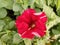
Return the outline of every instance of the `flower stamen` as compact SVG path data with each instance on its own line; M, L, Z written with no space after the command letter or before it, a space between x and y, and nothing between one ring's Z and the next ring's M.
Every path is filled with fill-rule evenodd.
M35 24L32 24L29 28L28 30L30 30L35 27Z

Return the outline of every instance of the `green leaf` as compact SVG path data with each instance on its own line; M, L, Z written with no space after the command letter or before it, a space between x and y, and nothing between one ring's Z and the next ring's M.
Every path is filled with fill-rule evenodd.
M56 25L51 29L53 34L56 35L60 34L60 23L59 23Z
M54 7L56 2L55 1L57 0L48 0L48 5L52 6L53 7Z
M54 26L60 23L60 18L56 18L58 19L51 20L48 22L47 23L47 30L48 30Z
M14 15L20 15L20 12L14 12Z
M9 3L5 0L0 0L0 9L2 7L6 7L8 4Z
M11 21L11 23L10 21L8 25L9 29L12 29L15 25L15 21Z
M15 30L14 32L12 31L6 30L6 33L5 34L1 36L1 40L7 44L10 45L8 44L12 45L13 43L13 35L15 34Z
M25 44L26 45L32 45L32 40L28 39L23 39Z
M35 1L37 5L35 5L39 8L43 8L44 5L46 5L46 0L35 0Z
M13 0L0 0L0 8L5 7L10 9L11 7L12 9L13 4Z
M6 9L2 8L0 8L0 18L3 18L7 16L7 12Z
M4 28L4 30L9 29L11 29L9 27L9 23L13 20L9 17L6 17L2 19L4 20L6 24Z
M10 9L10 10L14 8L13 7L14 0L7 0L8 4L5 8Z
M20 43L18 44L20 45L25 45L23 41Z
M57 3L57 0L54 0L56 6Z
M16 3L14 3L13 6L13 11L17 12L20 11L20 5Z
M34 4L35 0L29 0L29 5L30 5Z
M42 39L38 40L40 39L37 39L37 45L45 45L45 41Z
M23 3L25 3L21 6L25 9L29 8L28 7L28 0L23 0Z
M56 19L57 17L57 16L54 12L52 8L49 6L44 5L43 8L43 10L46 14L48 18L52 19Z
M0 38L0 45L2 45L2 42Z
M15 3L19 3L22 4L23 2L23 0L14 0Z
M6 45L6 43L4 43L0 38L0 45Z
M60 7L57 11L57 14L60 18Z
M31 8L35 8L34 7L35 0L29 0L29 4Z
M11 21L5 25L4 30L9 29L10 29L14 28L15 24L15 21Z
M13 37L13 44L18 44L23 41L21 37L16 33Z
M58 25L56 24L60 23L60 17L59 17L56 15L51 7L44 5L43 10L46 14L48 18L47 25L47 30L48 30L55 25ZM50 19L50 20L49 21L49 19Z
M60 31L55 29L52 29L52 33L55 35L60 34Z
M0 25L0 31L2 31L3 27L3 25Z
M44 41L45 39L45 43L49 43L50 41L49 42L50 36L50 31L48 30L47 29L46 34L43 39Z
M35 8L36 12L40 12L42 11L38 8Z
M0 20L0 31L2 31L4 26L5 26L5 22L2 20Z
M11 18L7 16L8 17L6 17L3 19L6 23L7 24L11 21L13 20Z
M59 38L50 44L55 45L60 45L60 40L59 42L60 38L59 36Z
M2 35L6 34L5 30L4 32L0 32L0 39Z
M56 7L57 7L57 11L60 7L60 0L57 0Z
M54 0L47 0L48 5L51 5L53 1Z
M8 34L4 34L1 38L2 41L7 42L9 39L10 41L10 38Z

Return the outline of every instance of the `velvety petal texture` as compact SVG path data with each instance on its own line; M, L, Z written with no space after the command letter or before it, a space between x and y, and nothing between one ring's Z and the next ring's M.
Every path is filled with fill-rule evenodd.
M33 36L42 37L46 34L46 27L47 17L45 13L46 12L35 13L37 12L33 9L32 9L28 8L30 9L24 10L24 11L21 15L17 17L16 22L16 26L18 33L22 38L26 38L31 39L35 37Z

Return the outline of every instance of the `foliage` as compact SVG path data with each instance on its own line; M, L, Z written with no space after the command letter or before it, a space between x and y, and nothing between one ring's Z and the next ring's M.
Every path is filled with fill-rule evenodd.
M53 45L59 45L60 43L60 0L0 0L0 45L33 45L31 44L36 45L46 45L44 44ZM33 8L37 11L35 12L39 12L44 11L46 14L48 18L48 20L46 24L47 28L47 31L45 32L47 32L45 36L42 38L35 37L33 40L23 39L17 34L17 30L15 26L15 21L16 17L22 13L25 9L27 9L28 8ZM53 37L53 42L51 42L51 41Z

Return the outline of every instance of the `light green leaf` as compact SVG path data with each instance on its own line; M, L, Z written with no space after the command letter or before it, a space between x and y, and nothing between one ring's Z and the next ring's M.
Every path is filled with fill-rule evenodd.
M54 13L53 9L49 6L44 5L43 8L43 10L46 14L48 18L52 19L56 19L58 16Z
M4 43L0 38L0 45L6 45L6 43Z
M5 22L2 20L0 20L0 31L2 31L4 26L5 26Z
M38 40L40 39L37 39L37 45L45 45L45 41L42 39Z
M13 42L14 44L18 44L23 41L20 36L16 33L13 38Z
M30 5L34 4L35 0L29 0L29 5Z
M8 4L9 3L5 0L0 0L0 9L2 7L6 7Z
M48 5L51 5L53 1L54 0L47 0Z
M5 30L4 32L0 32L0 39L2 35L6 34Z
M48 18L47 25L47 30L48 30L55 25L58 25L56 24L60 23L60 17L59 17L56 15L51 7L44 5L43 10L46 14ZM49 20L50 19L52 20Z
M35 5L39 8L43 8L44 5L46 5L46 0L35 0L35 1L37 5Z
M35 8L34 7L35 0L29 0L29 4L31 8Z
M13 4L13 0L0 0L0 8L5 7L10 9L11 8Z
M60 0L57 0L56 2L57 14L59 17L60 15Z
M23 3L25 3L21 6L25 9L29 8L28 7L28 0L23 0Z
M2 31L3 27L3 25L0 25L0 31Z
M32 40L28 39L23 39L25 44L26 45L32 45Z
M7 12L6 9L2 8L0 8L0 18L3 18L7 16Z
M15 3L13 5L13 11L17 12L20 11L20 5Z
M4 8L11 9L9 10L13 9L13 6L14 0L8 0L7 3L8 1L8 5Z
M57 0L54 0L56 6L57 3Z
M2 45L2 42L0 38L0 45Z
M43 39L44 41L45 39L45 43L49 43L50 41L49 42L50 36L50 31L48 30L47 29L46 34Z
M8 34L4 34L1 38L2 41L7 42L10 38Z
M14 0L15 3L19 3L22 4L23 2L23 0Z
M47 23L47 30L48 30L54 26L60 23L60 18L58 18L53 20L52 20L48 22Z
M57 0L56 7L57 7L57 11L60 7L60 0Z

